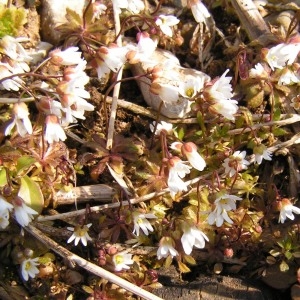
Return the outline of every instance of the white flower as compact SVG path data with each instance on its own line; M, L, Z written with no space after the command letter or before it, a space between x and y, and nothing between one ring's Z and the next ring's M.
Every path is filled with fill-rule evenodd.
M152 213L144 214L138 212L134 212L133 215L134 228L133 233L139 236L140 230L141 229L145 235L147 235L149 234L148 230L152 232L153 232L153 228L149 221L148 222L147 218L152 219L156 219L157 217L153 214Z
M290 44L281 43L273 47L268 50L266 55L265 58L272 70L276 68L281 69L285 67L287 65L291 65L296 59L300 50L300 43L296 43Z
M206 162L198 152L197 150L197 146L193 143L191 142L187 142L189 143L183 143L181 150L182 154L185 155L192 167L200 171L202 171L206 166Z
M31 278L35 278L36 275L39 274L39 270L37 267L39 264L39 259L38 257L36 258L29 258L22 261L21 266L21 272L22 276L25 281L28 281L29 277Z
M22 61L10 61L10 66L12 67L13 71L14 74L28 72L30 71L30 68L26 62Z
M112 259L113 262L115 266L115 271L120 271L123 269L129 269L131 268L127 265L131 265L135 262L132 259L132 254L129 254L124 252L120 252L120 253L115 254Z
M85 119L84 115L85 111L94 111L94 106L86 101L85 98L87 99L91 98L89 92L85 90L83 86L79 86L77 78L73 80L60 82L57 87L57 91L60 97L60 100L62 105L62 109L65 113L65 118L62 119L62 125L66 125L69 123L76 122L76 118L81 119Z
M180 149L182 149L183 143L181 142L173 142L170 146L170 148L174 150L179 153L179 152L183 151Z
M166 35L170 37L172 37L173 33L171 27L179 23L180 21L177 17L170 15L169 16L163 15L159 15L156 20L155 22L157 26L159 26L162 32Z
M193 246L197 247L197 248L201 249L205 247L205 240L209 241L208 237L198 228L195 226L185 225L183 231L184 229L184 234L182 235L181 240L184 251L189 256L192 251Z
M227 69L222 75L222 76L214 81L213 81L212 85L207 85L205 88L205 93L207 98L215 102L219 102L223 100L227 100L232 98L233 94L232 91L232 87L230 83L232 78L233 77L226 77L226 76L229 71L229 69Z
M170 172L169 175L168 179L168 183L167 183L170 190L171 197L174 198L177 192L187 191L188 187L186 183L182 180L176 172Z
M110 46L112 47L107 47L103 46L98 50L97 55L100 59L104 61L104 62L111 71L116 72L117 72L126 61L126 55L128 51L131 49L125 46L123 47L118 47L115 45Z
M36 104L36 105L40 112L42 112L46 115L52 114L55 115L60 118L62 115L62 106L60 102L52 99L52 98L46 96L42 96Z
M294 220L295 217L294 217L293 213L298 214L300 214L300 208L297 207L291 204L291 202L287 199L286 198L281 201L281 206L280 213L278 221L280 223L284 223L287 217L288 219Z
M217 197L214 203L215 207L214 211L211 212L208 217L208 224L212 225L212 224L216 223L216 226L219 227L223 224L224 220L229 223L231 224L233 223L231 219L229 217L227 213L229 211L235 210L236 208L236 202L237 200L241 200L243 199L239 197L234 195L230 195L223 192L219 192L218 195L220 197Z
M222 115L229 120L233 120L235 119L234 115L237 113L238 109L237 103L239 103L235 100L231 100L230 99L226 100L222 100L218 101L214 104L209 107L212 110L217 113Z
M106 11L107 7L107 6L103 4L99 1L95 1L93 4L93 19L100 19L101 15Z
M150 91L155 94L158 95L161 99L163 101L167 103L171 103L176 102L179 100L179 94L178 87L175 86L167 83L163 83L156 81L155 81L151 84L150 89Z
M206 19L210 18L210 14L205 6L201 1L202 0L190 0L189 3L192 13L197 23L207 23L207 21Z
M0 84L0 88L3 89L9 90L18 91L20 87L23 82L19 77L12 77L14 78L3 80ZM6 77L8 77L16 73L17 73L9 64L0 62L0 80L1 80Z
M231 177L242 170L247 169L247 167L250 163L245 159L246 155L246 151L235 151L231 156L225 159L223 164L222 164L225 169L225 173L229 175Z
M3 210L5 211L0 211L0 229L5 229L9 224L9 211L7 210Z
M232 87L230 83L232 77L226 77L226 74L230 71L227 69L222 75L222 76L211 83L210 85L206 85L204 89L204 98L212 105L208 108L215 112L222 115L226 118L230 120L234 120L234 114L238 111L237 100L231 100L233 95L232 91Z
M112 0L113 6L114 11L118 14L122 13L121 12L122 7L124 9L128 7L128 0Z
M127 8L131 13L136 14L137 14L145 8L144 3L142 0L127 0L128 2L128 6Z
M45 140L50 144L52 144L54 142L58 142L59 140L63 141L67 138L65 133L59 122L59 120L57 116L55 115L49 115L46 117L45 124L46 127L44 137L45 135Z
M19 62L30 62L32 58L30 57L22 46L22 45L17 41L22 39L20 37L20 39L12 37L7 35L2 38L0 42L0 49L1 53L5 54L13 60Z
M111 72L110 68L107 65L102 59L95 58L94 61L91 62L91 65L96 69L97 73L99 79L105 78L105 76Z
M87 76L87 75L84 70L85 70L87 62L86 61L82 59L78 65L74 66L70 66L65 69L64 72L64 80L65 80L71 84L71 82L73 87L82 88L89 82L89 76Z
M27 226L34 218L34 215L36 215L39 213L37 212L25 204L24 200L20 197L18 196L13 199L14 213L14 215L16 219L17 222L23 227Z
M180 178L184 178L186 174L190 173L190 171L191 167L186 165L179 157L174 156L174 157L169 160L169 170L168 183L167 183L171 193L171 196L174 197L177 192L183 191L187 191L187 184Z
M0 194L0 211L6 211L4 210L11 211L13 209L13 205L5 200L5 198L3 198Z
M29 112L27 106L24 102L19 102L21 103L15 103L13 107L13 121L6 127L5 131L5 135L9 135L14 126L16 125L18 134L23 137L28 133L28 134L32 134L32 127L31 122L28 116L29 116Z
M12 211L13 207L13 205L8 202L1 196L0 197L0 229L5 229L9 224L9 212Z
M191 76L187 76L186 79L186 81L182 82L180 82L179 87L179 92L183 97L188 98L193 98L200 90L204 86L204 82L205 78L203 77L198 76L198 77Z
M257 63L254 67L249 70L249 77L252 78L266 78L268 77L268 73L267 72L261 63Z
M300 82L300 78L298 74L294 74L296 73L288 68L284 68L286 69L283 69L281 75L278 80L278 85L289 85L293 84L298 83Z
M73 231L73 233L68 240L67 243L71 243L74 239L76 241L74 242L75 246L77 246L80 240L84 246L87 246L87 241L92 241L92 238L89 236L88 231L92 223L90 223L86 225L79 225L74 228L72 227L67 227L68 230Z
M164 121L159 121L161 122L157 124L156 128L155 135L160 135L161 131L163 130L167 132L169 134L173 133L172 132L173 125L170 123L168 123ZM152 124L150 124L150 128L151 132L153 132L155 127L155 122L154 120Z
M126 55L126 57L128 60L130 64L135 64L139 62L148 62L150 63L154 61L151 58L151 56L154 52L157 47L157 41L152 40L147 32L140 32L142 33L138 33L138 42L137 46L130 49Z
M234 223L233 222L229 217L226 210L224 208L220 213L216 207L209 215L207 220L210 225L216 224L217 227L221 227L224 222L225 221L230 224Z
M174 248L175 244L174 240L170 237L163 237L160 241L158 250L157 251L157 258L159 259L168 257L170 255L173 257L177 256L178 254L177 250Z
M258 145L259 146L254 147L253 151L255 155L255 162L260 165L263 159L271 161L272 159L272 152L269 150L268 150L266 146L262 144Z
M80 64L82 60L81 56L81 52L78 52L79 48L77 47L70 47L63 51L57 49L51 52L49 56L50 56L55 63L65 65L75 65Z

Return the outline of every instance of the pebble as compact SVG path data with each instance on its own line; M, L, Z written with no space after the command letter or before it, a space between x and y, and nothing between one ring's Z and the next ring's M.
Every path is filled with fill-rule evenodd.
M67 22L66 17L66 10L68 7L80 15L82 14L86 1L82 0L42 0L41 3L42 10L41 11L41 32L42 40L46 42L50 43L56 46L62 42L63 42L63 35L59 31L54 28L59 25Z

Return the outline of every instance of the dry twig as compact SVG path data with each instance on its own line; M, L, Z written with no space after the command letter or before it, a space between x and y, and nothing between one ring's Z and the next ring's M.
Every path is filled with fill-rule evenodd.
M77 265L92 273L113 283L143 298L147 300L162 300L161 298L141 288L106 270L96 265L73 253L66 249L44 234L40 230L29 224L25 229L29 233L56 253L68 261L74 268L76 264Z

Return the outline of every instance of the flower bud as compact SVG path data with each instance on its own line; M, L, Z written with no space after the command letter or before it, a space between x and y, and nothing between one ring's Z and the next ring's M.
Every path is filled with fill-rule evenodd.
M224 256L227 258L232 258L234 254L234 252L232 248L225 248L224 251Z
M33 256L33 250L29 248L25 248L24 252L24 256L27 258L29 258Z

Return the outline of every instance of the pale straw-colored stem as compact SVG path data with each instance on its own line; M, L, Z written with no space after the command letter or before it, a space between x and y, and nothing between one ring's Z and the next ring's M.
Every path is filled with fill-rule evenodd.
M0 103L3 104L9 104L21 102L31 102L35 100L35 98L34 97L22 98L7 98L1 97L0 99Z
M290 115L286 115L290 117L289 118L281 120L276 121L272 121L264 123L260 123L247 127L230 130L229 129L228 134L233 135L235 135L252 131L256 130L263 127L276 126L283 126L295 123L300 121L300 115L296 114L292 114Z
M120 89L120 81L122 78L123 71L123 67L122 66L117 74L116 82L117 82L114 87L112 101L110 115L108 127L107 140L106 148L111 150L113 143L113 141L114 129L116 117L118 102L119 93ZM115 8L114 6L114 10L115 32L117 36L118 34L117 44L120 48L122 45L122 37L120 33L121 27L119 14Z

